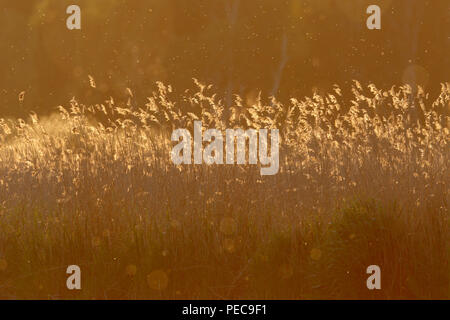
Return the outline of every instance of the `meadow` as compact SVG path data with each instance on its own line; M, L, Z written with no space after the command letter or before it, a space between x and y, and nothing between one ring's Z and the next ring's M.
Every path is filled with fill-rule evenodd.
M355 80L350 88L335 87L331 93L282 102L260 95L250 100L235 95L233 106L227 107L214 93L214 88L196 82L196 88L180 93L160 82L145 105L136 105L132 90L128 90L128 102L115 102L112 97L91 106L73 99L51 116L32 114L26 119L0 119L0 299L415 299L450 299L449 159L450 83L441 84L441 95L432 99L421 87L399 86L383 91L372 84L365 88ZM170 133L177 128L192 128L194 120L201 120L205 128L276 128L280 130L280 170L275 176L262 176L256 165L174 165L170 160ZM66 268L74 263L82 269L82 290L67 290L66 285ZM366 268L370 265L380 265L382 290L368 290Z

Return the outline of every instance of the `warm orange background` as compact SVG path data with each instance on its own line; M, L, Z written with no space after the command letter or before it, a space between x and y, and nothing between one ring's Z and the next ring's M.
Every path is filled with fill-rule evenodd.
M192 86L192 77L215 85L215 91L230 104L231 92L250 97L261 89L264 96L275 94L282 98L311 94L313 89L328 91L335 82L345 87L350 79L358 79L364 84L371 82L383 88L415 78L422 84L445 82L449 71L449 2L445 0L424 1L420 0L262 0L256 1L224 0L146 0L70 1L38 0L22 1L0 0L0 114L25 115L30 110L50 112L59 104L66 104L74 95L88 103L111 95L118 98L127 96L124 90L128 86L142 102L154 88L154 82L160 80L171 84L180 91ZM382 9L382 31L371 31L366 28L366 7L371 4L378 4ZM71 4L80 5L82 12L82 31L69 31L66 27L66 7ZM88 73L96 79L99 91L89 90ZM26 100L19 105L17 95L26 90ZM436 93L440 86L433 86L432 93Z

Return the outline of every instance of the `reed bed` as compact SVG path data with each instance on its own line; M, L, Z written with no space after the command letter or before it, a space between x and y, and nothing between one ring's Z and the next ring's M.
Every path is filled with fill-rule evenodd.
M450 83L444 83L439 97L433 100L419 87L401 86L382 91L372 84L365 88L355 80L347 96L337 85L330 94L296 99L283 103L274 98L262 99L261 95L249 103L237 95L233 106L225 106L210 87L195 81L196 89L178 93L160 82L145 105L136 105L132 91L128 89L129 102L116 103L111 97L99 104L87 106L73 99L55 115L42 117L32 113L28 119L0 119L0 299L386 299L450 299L449 161ZM205 128L279 128L281 137L279 173L272 176L261 176L256 165L175 165L170 161L171 131L177 128L192 128L194 120L201 120ZM69 291L66 287L66 268L74 263L82 269L82 290ZM366 267L375 264L381 267L382 290L367 290Z

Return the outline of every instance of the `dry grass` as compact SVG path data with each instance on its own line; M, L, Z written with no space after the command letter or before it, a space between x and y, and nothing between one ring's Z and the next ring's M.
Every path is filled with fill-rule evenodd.
M193 299L275 298L296 299L321 298L450 298L449 161L450 157L449 140L450 84L443 84L440 98L431 102L421 88L414 91L408 86L382 91L371 85L366 92L355 80L352 101L345 101L336 85L334 95L314 96L301 101L294 99L284 105L274 99L266 102L259 99L246 106L238 96L233 108L227 108L204 86L198 83L198 92L186 91L182 98L162 83L144 107L134 106L131 90L129 103L119 106L111 98L103 104L86 107L73 100L68 108L60 108L60 116L40 120L33 114L29 121L0 119L0 298ZM191 128L195 118L201 119L205 127L222 129L232 127L279 128L282 137L279 174L261 177L256 166L174 166L170 161L170 133L173 128ZM66 290L66 266L77 263L82 269L82 291ZM367 265L378 264L382 271L382 291L369 291L365 286Z

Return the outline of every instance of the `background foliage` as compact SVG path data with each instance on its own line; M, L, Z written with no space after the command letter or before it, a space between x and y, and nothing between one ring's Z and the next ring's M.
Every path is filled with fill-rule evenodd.
M334 83L345 85L351 79L359 79L363 84L372 83L384 88L410 81L424 85L446 81L449 68L449 19L448 0L425 1L421 0L356 0L348 1L326 0L262 0L254 1L232 0L124 0L72 1L36 0L22 1L0 0L0 113L4 115L24 115L31 110L50 112L58 105L66 104L74 95L88 103L113 96L117 99L127 99L125 88L130 87L143 102L153 89L155 81L162 81L182 90L192 85L192 77L214 85L216 92L231 106L233 92L251 100L261 90L264 96L277 95L280 99L295 96L310 95L312 90L327 92ZM82 31L70 31L65 27L66 7L71 4L78 4L82 10ZM369 4L379 4L382 10L382 31L369 31L366 27L366 9ZM99 92L89 89L88 74L96 79ZM20 103L17 98L21 91L26 91L25 100ZM437 94L440 86L432 86L431 94Z

